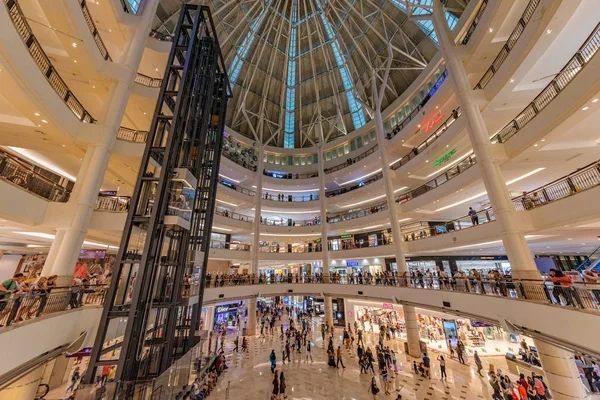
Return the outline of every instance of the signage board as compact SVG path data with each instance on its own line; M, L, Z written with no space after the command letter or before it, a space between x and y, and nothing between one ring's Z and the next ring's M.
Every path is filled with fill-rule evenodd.
M441 157L438 159L434 161L433 165L435 166L439 166L446 162L450 159L453 154L455 154L456 150L457 149L453 148Z
M389 310L393 310L393 304L389 303L383 303L383 309Z
M100 259L104 258L106 254L106 250L97 250L81 249L80 252L79 258L82 259L96 259L96 258Z
M357 261L346 261L346 265L347 267L354 266L359 266L359 262Z
M222 313L234 311L238 309L239 305L238 303L234 303L230 304L220 305L216 307L216 313Z
M352 238L353 235L349 234L345 234L347 235L342 235L341 238L343 239L347 239Z

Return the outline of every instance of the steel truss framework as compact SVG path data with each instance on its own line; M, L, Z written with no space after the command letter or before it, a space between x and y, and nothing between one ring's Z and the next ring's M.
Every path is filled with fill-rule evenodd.
M294 147L306 147L325 140L330 141L355 129L372 119L372 110L375 106L371 80L382 83L388 60L392 58L382 104L384 109L406 90L437 52L436 43L431 36L430 21L423 19L429 12L431 0L210 0L223 50L234 88L234 99L230 103L226 125L260 144L290 147L290 131L295 133ZM448 16L456 20L464 10L468 0L447 0ZM174 25L164 20L154 28L168 35Z
M167 369L171 363L196 344L195 332L199 324L203 290L196 299L182 297L183 277L187 274L199 274L202 289L207 262L225 117L229 91L227 75L210 12L206 6L184 5L181 10L168 62L126 222L116 264L86 376L84 381L91 384L99 369L108 366L116 366L115 381L104 386L109 398L130 398L149 387L147 383Z

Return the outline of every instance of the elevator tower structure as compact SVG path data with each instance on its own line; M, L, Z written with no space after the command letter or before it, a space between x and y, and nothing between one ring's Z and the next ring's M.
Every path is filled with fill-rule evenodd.
M105 368L115 368L115 380L102 388L107 398L129 399L140 394L141 389L158 376L197 342L195 335L199 322L215 201L226 108L230 91L227 74L209 8L204 6L183 4L180 14L140 168L103 312L85 379L90 384ZM183 286L185 275L199 278L191 291Z

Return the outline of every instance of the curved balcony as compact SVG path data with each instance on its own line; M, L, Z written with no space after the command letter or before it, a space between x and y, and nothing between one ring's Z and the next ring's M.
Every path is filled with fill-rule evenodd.
M379 146L377 143L376 145L362 153L357 156L349 158L344 162L333 167L328 168L324 169L324 174L330 174L334 172L338 171L358 162L369 156L369 155L374 153L378 150Z
M497 220L490 206L473 214L464 216L450 221L442 222L425 222L423 221L411 224L401 226L403 241L407 242L424 239L442 234L449 233L465 229Z
M95 123L97 122L89 113L81 103L71 91L67 85L57 72L35 36L16 0L4 0L6 8L16 30L30 54L33 60L52 88L70 110L81 122L88 123Z
M500 68L521 36L528 23L532 18L535 11L542 0L530 0L516 26L499 53L488 69L473 89L484 89Z
M320 217L315 217L312 219L299 220L291 219L286 220L281 218L265 218L261 217L260 224L265 226L284 227L294 227L315 226L320 225Z
M255 196L256 194L255 190L248 189L228 180L227 180L220 177L218 179L218 183L223 186L242 194L249 196Z
M369 176L363 180L357 182L359 183L352 183L351 185L347 185L334 190L326 191L326 197L332 197L341 195L358 189L371 184L383 178L383 174L381 170L373 175Z
M494 142L502 143L507 141L516 134L527 124L532 120L562 92L589 63L596 54L600 48L600 23L576 53L554 78L528 106L494 136Z
M289 173L283 173L268 169L263 169L263 175L266 176L278 179L308 179L318 177L318 172L306 173L301 173L303 174L287 172Z
M154 78L137 72L134 82L143 86L145 86L151 88L160 88L162 84L163 79L161 78Z
M216 209L214 214L218 215L235 220L252 223L254 222L254 217L245 215L230 211L226 209Z
M420 144L414 148L413 148L411 152L407 154L400 159L393 163L390 167L391 169L396 170L406 164L411 160L421 153L430 146L444 133L448 130L448 128L454 124L462 114L459 106L456 110L453 110L452 114L448 117L436 131Z
M329 214L327 216L327 222L331 224L339 223L339 222L351 220L368 216L384 211L388 210L387 201L384 200L376 203L366 208L358 210L350 210L348 211Z
M131 199L129 196L115 196L107 197L99 196L96 201L95 210L99 211L118 212L127 212L129 208Z
M433 179L415 189L413 189L396 197L396 202L401 204L411 200L438 187L459 175L477 163L476 158L474 154L472 154L465 158L455 165Z
M84 17L85 21L97 47L100 53L104 60L109 61L113 61L101 37L93 19L89 10L87 4L86 0L79 0L79 4Z
M148 136L148 131L141 131L128 128L121 126L118 131L116 136L117 140L119 140L134 143L146 143Z
M311 193L307 195L296 195L286 194L280 193L276 194L265 191L263 195L263 199L275 202L281 202L285 203L294 202L310 202L319 200L319 195L315 193L316 194Z
M488 0L483 0L476 13L473 20L470 25L461 41L462 45L467 45L469 42L479 23L488 4Z

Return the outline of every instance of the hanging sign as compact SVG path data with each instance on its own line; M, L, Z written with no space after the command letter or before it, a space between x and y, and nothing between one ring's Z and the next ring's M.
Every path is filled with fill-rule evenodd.
M433 165L436 166L440 166L449 160L454 153L455 155L456 149L454 148L445 154L440 158L434 161Z
M437 114L430 120L425 124L425 130L428 134L432 128L445 116L445 113L442 112Z

